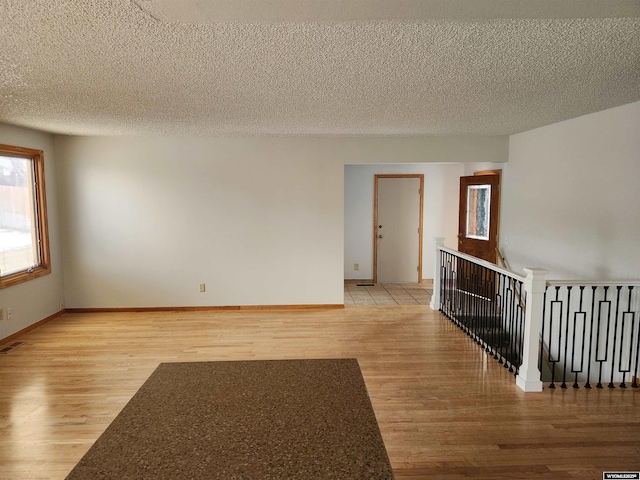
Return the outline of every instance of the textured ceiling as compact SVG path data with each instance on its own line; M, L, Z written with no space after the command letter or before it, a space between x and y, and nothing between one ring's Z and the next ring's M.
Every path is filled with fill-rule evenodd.
M519 132L618 105L640 100L640 2L635 0L505 0L283 0L57 0L0 0L0 121L60 133L105 135L503 135Z

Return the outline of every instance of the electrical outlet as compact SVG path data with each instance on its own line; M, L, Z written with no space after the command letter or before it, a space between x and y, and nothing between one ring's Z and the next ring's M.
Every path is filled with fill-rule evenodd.
M12 320L13 312L11 307L7 308L7 320Z
M204 283L202 284L200 284L200 290L198 291L203 292L207 291L206 290L206 287Z
M358 271L359 269L359 264L355 263L357 264L354 264L354 270Z

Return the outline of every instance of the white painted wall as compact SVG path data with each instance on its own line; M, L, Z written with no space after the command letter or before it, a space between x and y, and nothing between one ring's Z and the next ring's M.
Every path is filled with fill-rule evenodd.
M465 164L406 164L384 165L346 165L344 182L345 188L345 238L344 275L345 279L373 279L373 242L374 180L375 174L424 174L425 180L423 215L423 259L422 278L432 279L434 275L435 237L445 237L446 246L456 249L458 209L459 197L458 192L460 176L464 175ZM353 266L358 263L360 268L357 272Z
M475 172L491 170L501 170L505 167L503 163L481 162L479 163L469 163L465 164L464 176L471 176L475 174Z
M53 147L54 142L52 135L28 129L8 125L0 124L0 143L10 145L36 149L44 151L46 195L47 199L48 223L52 270L50 274L34 280L0 290L0 307L5 309L4 317L0 322L0 339L7 337L18 331L59 311L60 303L63 299L63 282L61 248L58 224L57 191L55 170L56 166L56 157ZM7 320L6 308L12 307L12 320Z
M549 270L548 279L640 279L640 101L519 134L510 137L509 161L503 173L502 218L502 248L512 268L518 270L525 266L538 266Z
M285 150L279 141L242 139L77 138L59 137L55 140L60 162L59 174L65 251L66 299L68 307L126 307L200 305L337 304L343 302L342 280L343 166L339 162L321 157L293 142L288 142ZM199 293L200 283L206 283L206 293Z
M504 136L476 137L445 136L445 137L364 137L315 139L315 143L308 144L324 150L328 157L334 157L342 160L344 164L400 164L423 163L488 163L495 162L500 163L508 161L508 137Z
M464 138L453 137L391 138L116 138L56 136L62 217L61 221L65 250L66 302L69 307L118 307L224 305L343 304L344 210L344 163L411 161L422 162L453 158L506 159L508 144L506 137ZM197 292L200 282L208 285L205 293Z
M13 321L0 320L0 338L6 337L58 311L62 299L67 307L110 307L342 303L344 239L344 164L449 161L507 159L507 137L464 138L454 137L208 139L198 138L183 139L66 137L0 124L1 143L43 149L45 154L52 274L34 281L0 290L0 307L13 309ZM197 292L200 282L208 284L206 293Z

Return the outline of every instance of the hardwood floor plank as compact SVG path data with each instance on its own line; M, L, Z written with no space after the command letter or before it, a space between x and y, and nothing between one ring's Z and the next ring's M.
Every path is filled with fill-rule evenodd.
M18 338L26 343L0 359L0 479L63 479L161 362L357 357L397 479L447 478L601 479L603 470L640 470L640 400L637 389L559 390L525 394L516 387L513 375L488 356L446 319L424 306L355 306L337 310L233 311L203 312L130 312L65 314Z

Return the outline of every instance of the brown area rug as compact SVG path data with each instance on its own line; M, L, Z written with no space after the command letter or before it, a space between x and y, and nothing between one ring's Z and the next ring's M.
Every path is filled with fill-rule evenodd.
M68 476L68 480L89 479L328 479L393 479L393 473L357 361L353 359L164 363L159 366Z

